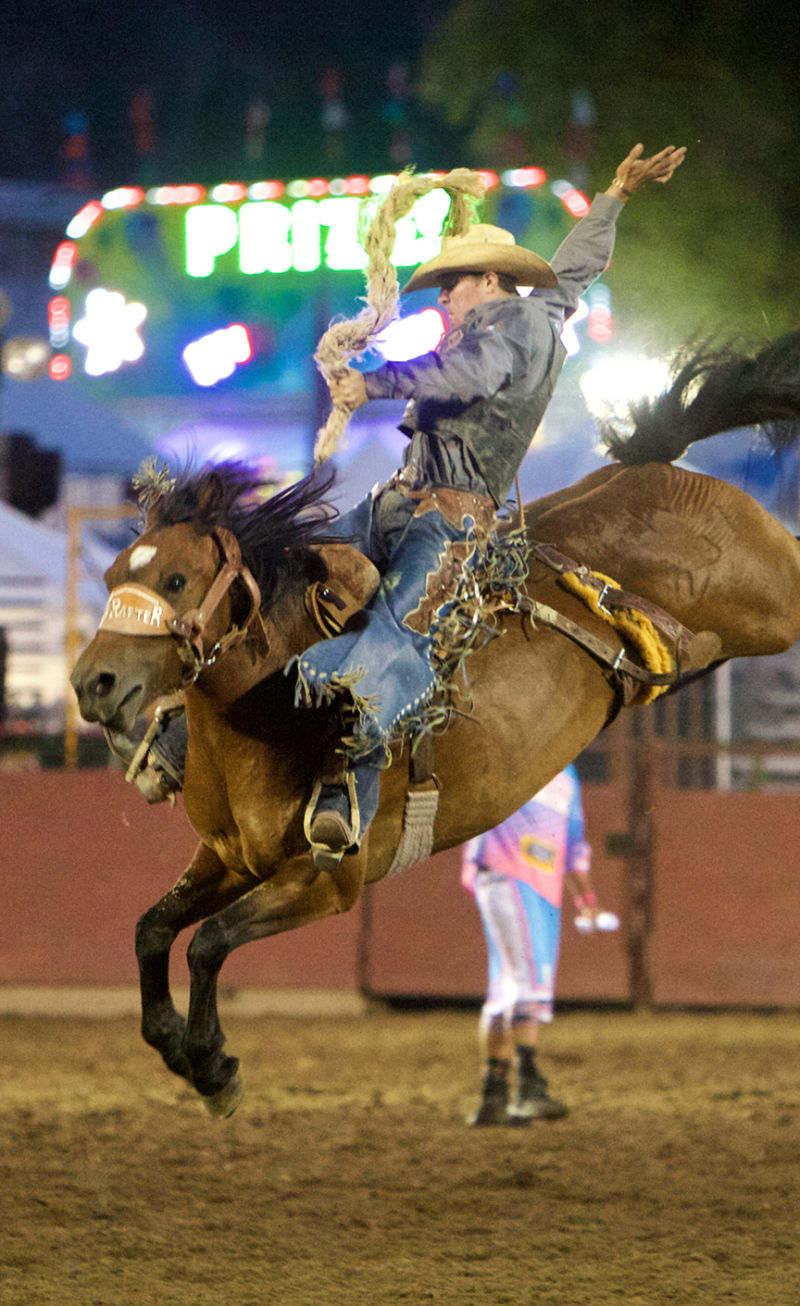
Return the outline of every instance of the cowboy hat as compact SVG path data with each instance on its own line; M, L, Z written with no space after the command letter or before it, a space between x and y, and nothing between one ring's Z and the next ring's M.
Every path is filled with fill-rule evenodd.
M462 235L444 235L440 253L432 259L420 265L403 288L403 293L437 286L444 275L454 272L481 272L490 271L512 277L518 285L553 288L557 285L557 277L550 265L541 257L528 249L516 245L513 234L503 229L489 224L474 224Z

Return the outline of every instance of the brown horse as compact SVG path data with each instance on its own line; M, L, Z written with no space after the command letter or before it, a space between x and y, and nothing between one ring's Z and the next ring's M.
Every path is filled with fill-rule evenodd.
M189 742L184 791L186 811L200 841L192 861L175 886L137 924L144 1036L172 1070L193 1084L215 1114L231 1114L239 1093L238 1061L225 1055L215 1001L218 973L229 952L245 943L350 909L365 885L386 875L401 836L408 769L398 754L383 776L380 809L362 848L332 873L314 871L302 823L322 747L337 727L324 709L296 709L291 658L320 637L303 600L310 584L326 578L324 492L310 479L255 506L243 469L225 468L185 475L151 503L143 532L114 562L106 577L120 622L104 621L71 677L83 716L124 734L156 699L184 685ZM691 360L665 396L637 414L638 424L627 444L611 438L615 463L527 507L528 532L657 605L694 632L711 632L704 661L785 651L800 637L800 543L745 493L720 480L669 465L690 441L755 420L799 417L798 336L791 336L752 360L712 354ZM453 723L433 741L440 793L433 850L448 848L504 820L591 742L615 710L615 677L608 666L562 634L518 611L499 616L497 630L468 660L468 687L456 688ZM623 652L622 639L543 566L534 566L527 592ZM200 922L188 950L192 994L186 1021L175 1011L168 985L168 955L179 931ZM800 439L800 427L780 421L773 437L788 448Z

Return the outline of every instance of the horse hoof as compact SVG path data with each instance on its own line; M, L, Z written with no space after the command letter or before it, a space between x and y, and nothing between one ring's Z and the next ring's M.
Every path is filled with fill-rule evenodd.
M211 1115L216 1118L228 1118L233 1114L240 1102L243 1092L241 1075L235 1074L226 1086L211 1095L204 1095L202 1099Z

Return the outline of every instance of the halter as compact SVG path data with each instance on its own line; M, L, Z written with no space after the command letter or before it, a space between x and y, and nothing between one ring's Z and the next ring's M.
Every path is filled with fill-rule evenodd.
M268 642L260 610L260 590L250 570L243 564L238 542L229 529L218 527L210 533L219 550L222 564L200 605L179 616L174 607L149 587L130 583L113 588L98 629L136 636L173 636L181 642L180 655L188 671L181 689L158 700L148 730L132 754L121 750L115 737L106 729L104 733L113 752L127 762L126 780L131 783L145 766L150 746L168 718L183 707L183 690L195 682L203 671L213 666L222 654L244 639L254 621L258 622L258 632L266 651ZM243 582L251 603L243 626L234 625L205 654L203 644L206 627L222 599L237 578Z
M173 606L150 588L134 583L127 583L114 588L111 592L98 629L138 637L172 635L180 641L180 655L187 668L187 684L193 684L203 671L214 664L222 654L245 637L253 621L257 619L260 633L266 643L266 636L260 612L260 591L253 575L243 563L238 541L227 528L217 527L210 533L221 555L221 566L199 606L179 615ZM242 626L234 625L205 653L203 642L206 629L221 600L237 578L243 582L251 605Z

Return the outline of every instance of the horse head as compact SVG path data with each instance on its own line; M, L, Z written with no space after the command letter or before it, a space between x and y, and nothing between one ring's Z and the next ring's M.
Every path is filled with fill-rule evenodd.
M104 577L111 593L97 632L77 662L71 677L82 715L115 733L126 734L153 703L192 684L224 696L275 671L304 646L298 626L307 626L301 596L306 586L326 574L314 543L323 539L322 528L333 514L321 498L331 483L310 477L262 502L256 497L265 484L239 465L229 465L185 475L150 499L142 535L119 555ZM225 668L215 668L225 652ZM236 660L228 652L239 648Z

